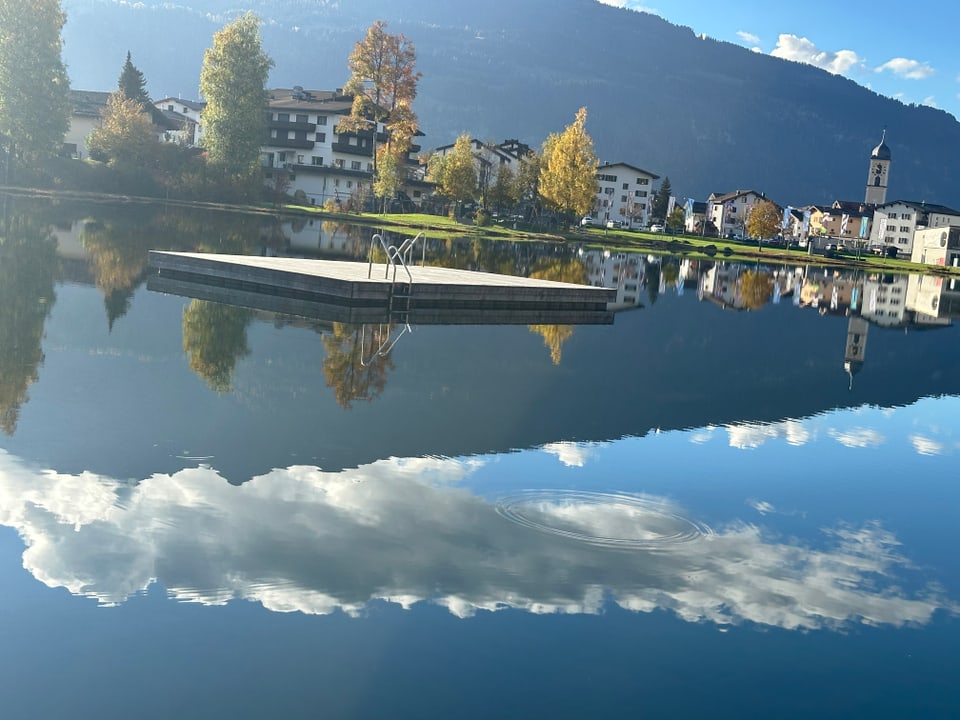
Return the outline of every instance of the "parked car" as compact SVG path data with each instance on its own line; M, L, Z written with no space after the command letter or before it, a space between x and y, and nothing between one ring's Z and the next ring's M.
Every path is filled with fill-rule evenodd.
M650 231L652 232L659 233L664 232L665 227L661 224L654 224L650 226Z
M593 226L594 222L593 217L588 215L581 218L580 225L584 227Z

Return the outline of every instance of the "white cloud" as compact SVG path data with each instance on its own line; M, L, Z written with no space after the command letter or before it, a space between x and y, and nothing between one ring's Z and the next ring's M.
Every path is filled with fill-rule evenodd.
M653 8L648 7L641 3L628 0L595 0L599 3L620 8L625 8L640 12L660 15L659 11Z
M934 96L928 96L921 101L922 105L934 108L938 108L936 101Z
M944 447L942 443L932 439L918 435L914 435L910 437L910 441L917 453L924 455L938 455L944 453Z
M761 446L769 440L778 439L784 439L789 444L795 446L803 445L816 437L816 431L809 426L803 421L793 419L780 422L763 424L759 423L744 423L727 425L730 446L742 449L751 449Z
M666 608L685 620L727 624L744 621L787 628L837 627L850 623L895 626L928 622L937 609L957 610L932 587L908 596L901 574L914 571L899 552L897 539L877 524L828 530L826 544L808 545L771 538L758 526L735 522L720 530L702 532L666 499L624 496L540 494L510 521L498 506L455 483L475 466L448 459L387 460L334 474L307 465L278 469L234 487L207 466L151 476L135 484L86 473L75 475L33 470L0 449L0 524L16 529L25 543L23 566L43 583L114 605L158 582L175 599L217 605L243 598L278 612L363 614L370 600L381 599L409 607L420 602L437 602L459 617L510 607L537 613L597 613L609 597L620 606L643 613ZM584 540L611 540L626 534L640 541L628 552ZM650 539L662 541L653 552L642 548Z
M790 34L781 34L778 39L777 45L770 55L784 59L809 64L818 67L834 74L845 74L852 68L861 67L863 63L861 58L852 50L828 51L818 49L809 39Z
M757 500L748 500L748 505L762 515L773 513L776 511L775 507L769 502Z
M844 431L830 430L829 435L846 447L855 448L868 448L877 447L885 441L885 437L875 430L867 428L852 428Z
M900 77L908 79L924 79L933 75L936 71L927 63L923 63L905 58L894 58L879 66L874 71L880 73L887 70Z
M757 35L744 31L739 31L735 34L745 43L754 46L759 45L760 39Z
M564 465L572 467L583 467L595 451L595 446L588 444L580 443L560 442L558 443L552 443L542 446L542 450L556 456Z

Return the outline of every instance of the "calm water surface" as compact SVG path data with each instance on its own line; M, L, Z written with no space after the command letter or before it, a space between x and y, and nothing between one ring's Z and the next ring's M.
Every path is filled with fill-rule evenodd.
M463 325L353 327L148 290L145 252L151 248L363 258L370 230L229 216L15 204L7 212L0 257L0 672L5 718L723 717L948 718L960 716L960 566L956 554L960 471L960 344L949 282L719 263L479 241L432 243L427 257L436 264L604 284L620 289L614 324L558 327Z

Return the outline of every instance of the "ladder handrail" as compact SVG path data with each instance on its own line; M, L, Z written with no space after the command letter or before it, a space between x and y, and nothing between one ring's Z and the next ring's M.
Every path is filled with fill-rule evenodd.
M425 234L422 230L414 238L406 238L399 246L387 245L381 233L377 233L372 236L370 248L368 252L368 279L372 276L373 253L374 247L377 241L383 249L387 257L384 279L389 278L390 268L394 268L392 281L396 283L396 266L398 262L404 269L407 274L409 282L412 283L412 276L408 268L413 250L418 240L421 240L422 252L421 267L425 266L425 253L426 249Z
M386 244L381 233L377 233L372 236L370 247L368 251L368 278L370 280L372 273L374 241L378 241L383 249L389 261L390 255L390 249ZM389 267L389 263L385 268L384 280L388 277Z

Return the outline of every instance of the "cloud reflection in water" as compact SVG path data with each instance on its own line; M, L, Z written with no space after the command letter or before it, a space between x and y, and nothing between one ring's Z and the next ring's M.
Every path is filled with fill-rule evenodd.
M88 473L76 475L34 470L0 450L0 523L16 529L24 540L23 566L43 583L109 604L118 604L157 581L175 598L215 605L239 598L258 602L270 610L325 614L339 610L358 616L371 600L382 599L408 607L423 600L439 603L458 616L510 607L538 613L598 613L609 600L635 612L667 609L686 620L725 624L745 621L786 628L837 627L850 622L892 626L926 622L947 603L932 588L910 596L894 576L910 569L893 535L877 524L830 529L824 549L770 538L760 527L737 521L676 543L615 549L561 533L544 532L498 514L497 505L457 484L482 463L433 458L383 461L335 474L304 465L275 470L239 486L230 485L213 470L202 466L130 484ZM640 538L670 536L670 522L689 523L675 505L656 497L656 524L646 524L643 505L624 507L623 496L563 497L537 499L538 523L551 516L598 537L622 537L626 519L644 526L630 530Z

